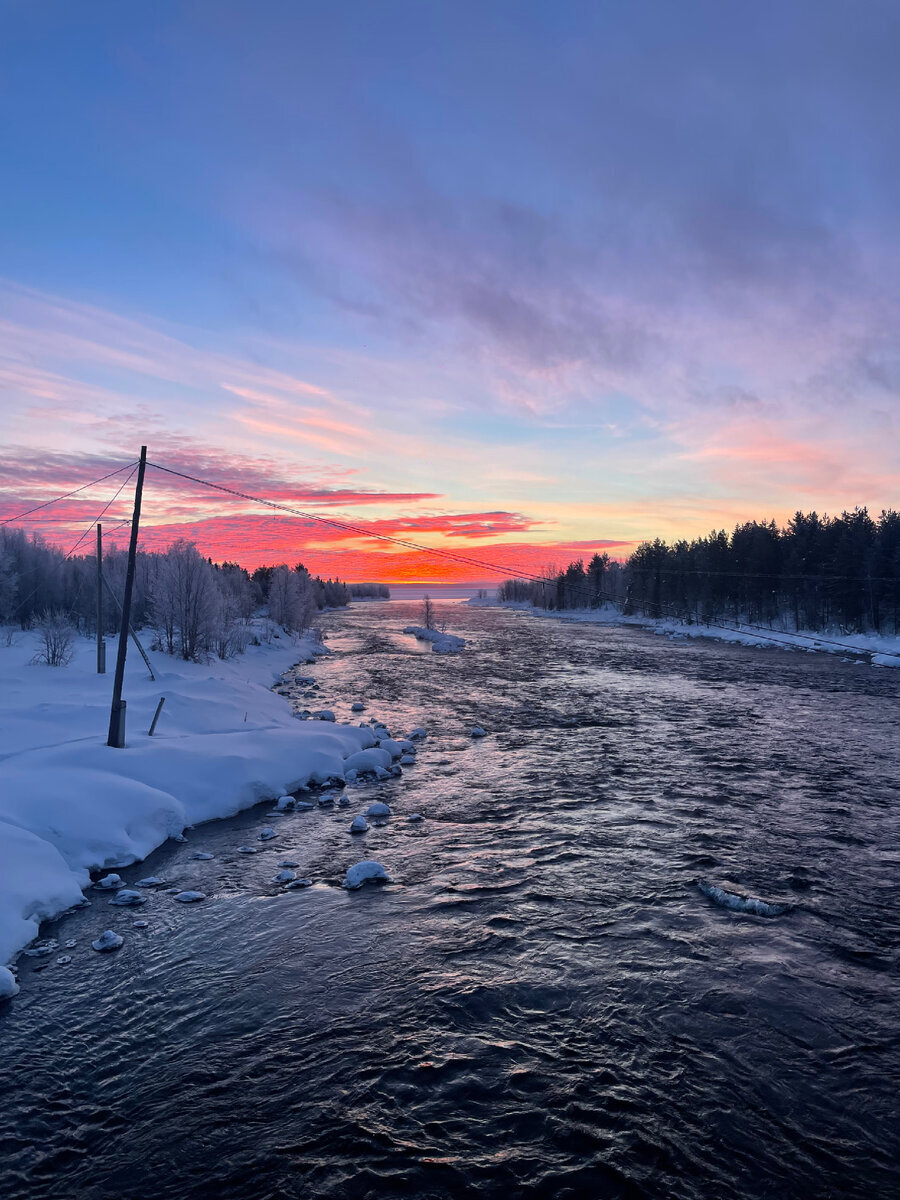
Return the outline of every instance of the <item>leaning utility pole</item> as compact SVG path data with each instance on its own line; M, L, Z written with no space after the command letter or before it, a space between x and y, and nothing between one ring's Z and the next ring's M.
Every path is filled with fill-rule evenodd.
M142 446L141 450L135 495L134 508L123 601L109 726L108 747L125 748L125 721L126 703L122 698L122 694L130 621L130 616L136 561L136 555L143 484L146 464L146 446Z
M97 647L97 674L104 674L106 669L106 647L103 636L103 593L102 556L102 526L98 522L97 527L97 631L96 635Z

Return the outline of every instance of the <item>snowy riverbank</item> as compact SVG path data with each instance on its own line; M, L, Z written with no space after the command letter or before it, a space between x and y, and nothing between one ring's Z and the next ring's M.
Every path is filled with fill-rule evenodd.
M269 690L282 673L299 661L310 661L324 649L312 640L293 644L285 635L268 645L252 646L234 660L196 664L149 652L156 681L131 646L126 670L127 746L122 750L106 747L112 674L96 675L93 643L79 639L73 661L66 668L32 664L38 635L16 632L11 646L0 645L0 996L15 986L5 963L37 935L39 924L80 902L91 870L134 863L189 825L234 814L258 802L342 774L346 758L376 743L370 729L295 719L286 700ZM166 699L155 735L148 732L160 696Z
M792 649L856 655L861 652L869 656L872 665L900 667L900 636L892 637L858 634L845 635L838 632L819 633L807 630L794 631L766 630L725 622L718 624L690 624L670 619L655 620L644 616L626 616L610 604L599 609L545 610L524 602L506 602L480 598L466 602L474 606L495 606L528 612L537 617L550 618L572 623L630 625L650 629L659 635L675 638L708 638L759 647L786 646Z

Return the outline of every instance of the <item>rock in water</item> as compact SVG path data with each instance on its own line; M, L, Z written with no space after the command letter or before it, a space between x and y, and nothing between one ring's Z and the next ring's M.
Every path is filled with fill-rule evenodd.
M374 882L390 882L385 869L379 862L367 860L356 864L348 869L342 887L349 890L355 890L367 883Z
M356 713L365 711L365 704L361 702L357 701L352 704L351 709L352 712Z
M408 815L407 820L410 822L420 822L424 820L422 814L416 813Z
M475 725L471 730L471 737L476 739L486 737L487 735L485 730L481 726Z
M146 903L147 897L139 892L128 889L123 889L110 899L109 904L115 906L137 906Z
M186 890L176 894L174 899L182 903L192 903L201 901L206 899L206 894L198 891L190 890Z
M154 876L146 877L136 882L135 886L141 888L150 888L162 885L165 881L161 878Z
M284 890L296 890L303 889L313 886L313 880L308 878L303 878L301 879L297 879L287 884Z
M258 840L263 841L271 840L277 836L275 830L269 827L267 827L262 830L258 836Z
M248 854L254 854L257 852L255 848L248 846L241 846L237 848L237 853Z
M99 938L91 942L93 950L100 952L104 952L116 950L122 946L124 942L123 937L113 931L108 929L102 933Z
M299 866L299 862L290 859L286 859L279 862L278 865L281 868L295 868Z
M330 710L320 710L314 714L320 721L324 721L334 723L336 719L334 713Z
M369 807L365 816L376 817L387 817L391 815L391 810L389 806L382 802L374 802Z
M208 861L214 858L213 854L207 852L199 851L194 853L191 857L193 860L202 861Z
M427 731L422 727L417 727L409 732L408 738L413 741L418 740L424 740L427 736Z
M289 869L283 869L276 874L272 881L275 884L287 884L295 881L296 875L294 871Z
M354 818L350 826L350 832L353 834L363 833L368 831L369 826L364 816L360 815Z
M65 955L58 956L56 960L57 965L66 965L72 962L72 955L63 954Z
M98 880L94 887L105 890L120 888L124 886L124 882L118 874L110 874Z

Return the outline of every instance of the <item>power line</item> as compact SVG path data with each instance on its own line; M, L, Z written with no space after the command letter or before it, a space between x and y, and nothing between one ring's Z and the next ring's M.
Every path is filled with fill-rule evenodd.
M93 481L41 504L15 516L0 520L0 526L20 520L31 514L81 492L121 473L137 464L131 462Z
M255 503L323 524L423 553L435 555L457 562L514 579L555 587L557 580L522 571L515 571L452 552L432 547L426 547L414 542L365 529L334 518L328 518L205 480L149 461L148 466L201 485ZM831 644L851 652L867 655L873 651L809 635L791 635L815 642ZM594 590L586 583L574 585L574 589L596 599L612 599L600 590ZM785 639L757 626L745 624L744 628L759 632L769 640L790 645ZM741 634L742 629L711 620L697 621L701 623ZM643 573L655 573L652 568L637 568ZM891 651L879 651L895 657L900 656Z

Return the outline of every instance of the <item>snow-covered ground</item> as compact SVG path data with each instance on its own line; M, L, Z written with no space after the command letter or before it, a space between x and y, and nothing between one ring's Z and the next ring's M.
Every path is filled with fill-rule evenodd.
M97 676L93 642L79 640L74 660L66 667L33 665L37 635L17 632L9 646L0 638L0 997L16 986L4 964L36 936L39 924L80 902L91 870L134 863L189 825L231 815L262 800L277 798L305 784L343 775L346 758L376 744L370 729L294 718L287 701L269 689L293 663L311 660L324 649L310 640L293 645L286 635L268 645L252 646L234 660L195 664L148 651L157 678L154 683L134 647L129 647L124 694L127 701L127 748L115 749L106 746L114 653L107 675ZM147 733L160 697L166 700L153 738Z
M536 616L577 623L632 625L651 629L660 635L675 639L691 637L713 638L753 646L783 645L800 650L855 654L861 651L871 656L872 665L900 667L900 637L854 634L846 635L836 631L821 633L805 630L795 631L767 630L726 622L715 624L688 624L672 619L655 620L644 616L625 616L611 604L598 609L572 610L548 610L537 608L526 602L503 602L480 599L467 602L475 606L496 606L526 611Z
M419 640L423 640L432 643L432 652L440 654L454 654L460 652L465 646L465 639L461 637L431 628L413 625L409 625L404 628L404 633L413 635Z

